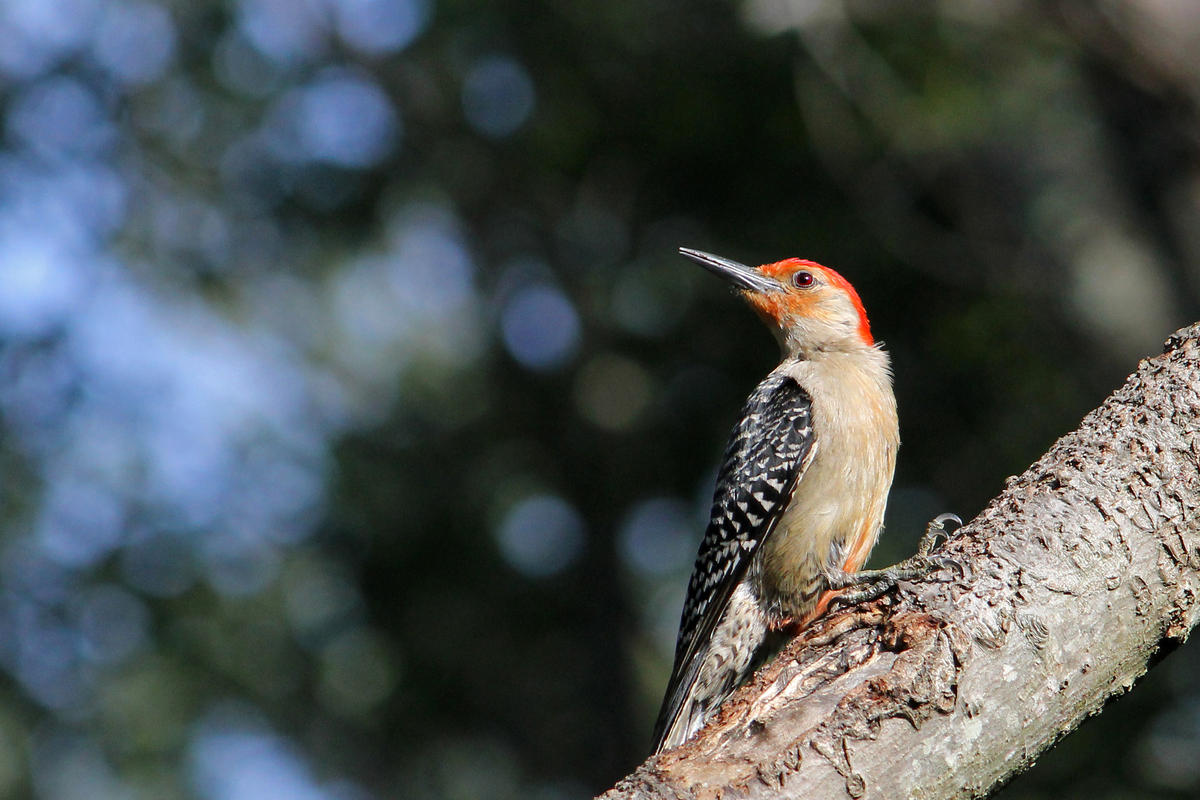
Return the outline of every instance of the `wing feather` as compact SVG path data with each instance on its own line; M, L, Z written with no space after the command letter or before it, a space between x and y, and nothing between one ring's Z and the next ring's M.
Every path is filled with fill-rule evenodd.
M690 582L682 615L672 675L655 730L656 751L686 704L713 632L761 544L775 529L813 452L815 441L812 423L812 399L791 376L772 374L751 395L727 446L717 480L710 522L702 541Z

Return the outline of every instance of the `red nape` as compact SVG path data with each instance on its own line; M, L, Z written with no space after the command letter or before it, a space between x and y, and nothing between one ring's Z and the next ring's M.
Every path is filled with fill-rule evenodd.
M858 331L864 344L873 345L874 341L865 309L857 292L849 281L835 270L812 261L798 258L791 258L762 266L758 269L765 274L781 279L789 277L798 270L804 268L819 272L825 276L829 284L838 287L846 293L857 311L859 320Z

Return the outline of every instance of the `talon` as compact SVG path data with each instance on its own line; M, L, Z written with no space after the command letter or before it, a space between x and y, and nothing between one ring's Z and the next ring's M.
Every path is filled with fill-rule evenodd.
M959 560L955 558L947 556L939 556L936 561L938 569L952 569L958 572L958 576L961 578L966 578L966 569L964 564Z
M918 545L917 555L921 557L927 556L934 548L940 536L948 540L950 536L945 527L947 522L954 522L958 528L963 524L959 517L952 513L943 513L930 522Z
M962 521L955 513L943 513L934 519L934 523L941 529L945 530L945 523L954 521L956 529L964 526Z

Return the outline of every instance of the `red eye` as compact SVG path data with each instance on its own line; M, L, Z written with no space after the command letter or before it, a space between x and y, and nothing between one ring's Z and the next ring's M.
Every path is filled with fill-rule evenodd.
M794 273L791 280L794 285L799 288L805 288L811 286L814 282L814 277L809 271L799 271Z

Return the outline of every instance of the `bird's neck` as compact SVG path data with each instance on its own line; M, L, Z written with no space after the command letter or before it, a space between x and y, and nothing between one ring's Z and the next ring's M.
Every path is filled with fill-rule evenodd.
M872 354L882 354L883 352L879 346L873 343L865 343L855 338L817 342L792 339L785 336L777 336L784 360L820 361L827 359L841 359L847 357L872 358ZM883 360L886 364L886 354Z

